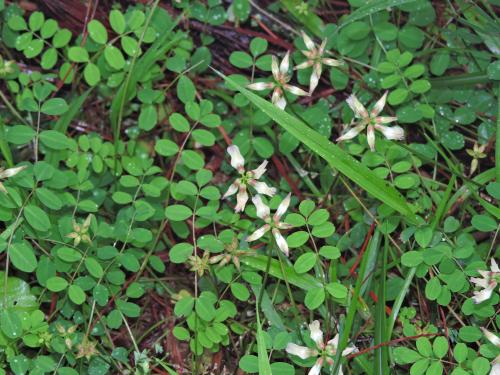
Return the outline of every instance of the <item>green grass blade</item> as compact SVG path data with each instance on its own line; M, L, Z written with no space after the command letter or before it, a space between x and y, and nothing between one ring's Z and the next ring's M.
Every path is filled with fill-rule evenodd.
M369 244L367 250L363 256L359 269L358 275L355 286L350 305L348 307L347 316L344 324L341 330L338 349L334 362L333 375L337 375L339 372L341 364L341 354L346 347L349 341L357 309L361 287L366 276L366 268L370 254L371 253L379 248L381 240L380 232L376 230Z
M272 375L271 369L268 356L265 342L265 338L262 331L260 317L258 299L256 301L256 309L257 331L257 339L258 357L259 375Z
M388 241L386 236L384 243L384 247L383 251L378 253L381 259L380 263L381 271L379 282L378 295L378 300L375 315L375 346L379 345L386 341L387 341L386 332L386 315L385 308L386 284ZM379 346L374 353L374 375L384 375L389 373L388 356L387 346Z
M322 39L324 26L323 20L319 17L313 12L309 12L303 13L299 12L298 7L302 4L302 0L281 0L280 2L293 17L297 19L302 25L316 36Z
M339 147L295 117L288 113L278 108L269 102L257 95L249 91L221 73L216 72L225 79L228 85L242 93L244 96L283 128L290 133L308 147L315 153L327 161L332 168L335 168L373 196L385 203L408 218L409 221L415 223L415 216L413 210L403 197L392 185L376 176L373 172L352 157Z
M271 325L279 329L279 330L286 331L286 327L283 322L280 316L275 309L268 294L264 289L261 304L261 309L264 315ZM261 292L263 286L259 285L250 285L255 295L256 299L258 299Z
M293 267L283 265L287 278L288 282L301 289L308 291L308 290L323 287L322 283L317 279L311 275L307 274L298 274ZM268 257L263 255L257 255L255 256L245 256L240 258L241 263L260 271L265 272L267 264ZM269 270L269 275L270 275L284 281L283 275L279 261L272 258Z
M341 23L339 29L351 23L368 16L383 10L408 3L414 2L417 0L379 0L377 1L372 1L354 11L347 16L343 18Z

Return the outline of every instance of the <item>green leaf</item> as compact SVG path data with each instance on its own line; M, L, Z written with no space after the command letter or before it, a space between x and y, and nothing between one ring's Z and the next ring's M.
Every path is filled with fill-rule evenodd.
M81 287L77 285L74 284L69 287L68 291L68 295L71 301L76 304L79 305L83 304L85 301L86 297L85 293Z
M47 280L47 289L48 289L53 292L58 292L62 291L66 289L68 285L68 282L63 278L56 276L52 277Z
M64 113L68 110L68 106L65 100L61 98L52 98L43 103L41 107L41 112L48 115L60 115Z
M51 224L49 218L45 212L40 208L36 206L32 205L27 205L24 210L24 216L29 224L36 230L44 232L50 229Z
M81 63L88 62L89 60L89 55L86 49L82 47L77 46L69 48L68 53L69 60L74 62Z
M409 221L415 223L416 219L413 210L398 191L388 183L378 177L370 170L349 155L336 145L332 143L327 139L290 114L279 109L269 102L245 89L233 80L225 76L221 73L217 73L231 86L238 90L261 110L294 136L329 163L331 167L337 169L372 195L407 217Z
M153 105L149 105L144 107L143 107L140 113L138 121L139 128L148 131L154 128L154 127L157 123L158 119L156 110L154 106Z
M177 204L175 205L171 205L165 208L165 215L169 220L176 221L181 221L185 220L191 216L192 216L192 211L189 207L182 205Z
M125 31L126 25L125 17L121 11L116 9L114 9L110 12L110 16L109 18L111 27L116 33L121 34Z
M315 253L309 252L305 253L298 257L294 264L294 268L296 272L300 274L308 272L309 270L313 268L316 263L317 259L317 255Z
M9 310L5 310L1 312L0 319L0 326L1 330L8 338L13 339L17 339L21 337L23 332L21 317L20 319L19 315L14 311L10 309Z
M101 77L100 71L97 65L94 64L89 62L85 67L83 72L84 74L85 81L91 86L95 86L100 81Z
M346 26L351 23L364 18L375 13L397 6L409 3L415 2L417 0L374 0L376 1L371 1L367 4L362 6L351 13L345 17L343 17L339 29Z
M89 22L87 26L90 37L97 43L100 44L104 44L107 42L108 38L107 30L106 29L101 22L95 19L93 19L93 20Z
M0 271L0 289L2 296L0 299L0 309L2 310L10 308L16 311L34 311L38 306L37 298L30 292L30 285L23 280L15 277L5 277L5 272ZM33 254L32 249L28 249L28 251L21 251L21 256L24 256L25 253L32 252L28 257L33 257L34 261L34 266L30 266L31 271L24 271L27 272L32 272L36 267L36 259ZM10 254L12 254L12 248L24 244L13 244L10 250ZM6 287L5 285L5 281L7 281ZM20 251L18 249L13 251Z
M121 70L125 65L125 60L121 51L117 48L111 45L107 45L105 48L104 52L104 56L106 60L107 63L113 68L117 70Z
M194 101L195 97L195 87L192 81L186 76L184 75L180 77L180 78L177 85L177 95L180 100L184 103L186 103Z
M304 302L307 308L313 310L317 308L324 302L325 298L325 288L321 287L319 288L312 289L307 292L305 297Z
M14 267L24 272L33 272L36 268L38 263L34 253L33 249L25 243L13 243L9 250L10 259Z

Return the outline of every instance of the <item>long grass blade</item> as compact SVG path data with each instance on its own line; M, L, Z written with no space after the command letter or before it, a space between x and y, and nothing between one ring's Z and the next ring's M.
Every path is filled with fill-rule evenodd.
M271 103L246 89L221 73L217 72L228 84L228 85L242 93L245 97L270 117L278 124L308 147L315 153L328 162L331 167L338 170L373 196L377 198L402 214L407 217L410 222L417 223L413 210L403 197L392 185L376 176L372 171L356 160L339 147L295 117L288 113L278 108Z

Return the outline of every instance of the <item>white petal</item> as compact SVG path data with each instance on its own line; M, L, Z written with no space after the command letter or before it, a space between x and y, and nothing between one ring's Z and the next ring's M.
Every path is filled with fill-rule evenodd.
M337 142L351 139L355 137L363 130L364 130L365 126L364 124L360 124L362 125L358 125L351 128L341 136L336 139Z
M315 64L313 60L307 60L300 64L295 66L294 69L297 70L308 68Z
M300 357L302 359L306 359L318 355L318 352L314 349L309 348L302 346L297 345L293 343L289 343L285 349L287 353Z
M481 331L482 330L485 337L493 344L498 347L500 347L500 339L498 336L486 329L481 327Z
M388 91L386 91L382 97L378 100L374 106L371 111L371 115L374 116L378 116L379 114L383 109L386 103L386 99L388 94Z
M278 80L279 78L279 70L278 61L277 57L273 55L272 58L271 66L272 70L272 74L275 80Z
M285 56L281 62L279 69L280 73L283 75L287 74L289 69L289 61L290 51L288 51Z
M354 113L356 117L361 118L366 118L368 117L368 113L366 109L363 105L357 98L356 96L352 94L348 97L346 101L349 106Z
M292 85L287 84L283 85L283 87L285 90L297 96L308 96L309 94L309 93L302 89Z
M241 212L244 210L249 197L245 185L241 185L239 188L239 191L237 195L237 204L235 207L235 212Z
M275 195L276 193L276 188L272 187L269 187L265 182L261 182L253 180L251 184L259 194L263 194L271 197Z
M338 346L339 340L339 334L336 334L332 339L327 342L327 346L331 346L332 347L336 350Z
M289 250L287 242L285 238L283 237L278 229L274 228L272 231L273 234L278 247L288 258L289 255Z
M232 145L227 148L227 152L229 153L231 158L231 162L230 162L232 167L239 171L243 168L245 160L244 159L240 152L239 148L235 145Z
M499 267L496 261L492 258L491 259L491 271L497 273L499 273L500 271Z
M231 184L226 192L223 196L222 199L224 199L236 193L238 190L240 184L238 178L234 183Z
M331 58L322 58L321 61L323 64L334 67L339 66L340 66L344 65L343 61Z
M308 373L308 375L318 375L321 373L321 369L323 364L323 359L319 357L315 364L310 370Z
M272 99L272 103L279 108L283 110L286 106L286 100L281 89L277 87L273 92Z
M314 43L308 35L303 31L301 32L304 43L309 51L315 48L315 44Z
M249 89L259 91L265 90L274 88L275 84L272 82L256 82L245 86Z
M315 64L313 71L310 77L309 94L310 95L311 95L318 85L321 74L322 73L321 64Z
M256 240L260 238L270 229L270 225L266 224L265 225L258 229L249 236L248 236L246 240L247 242L251 242Z
M323 333L320 328L320 321L316 320L309 324L310 336L312 340L316 343L317 347L321 349L324 347L323 334Z
M398 126L387 127L385 126L379 125L375 125L375 128L381 132L384 136L386 139L393 140L402 140L404 137L404 129Z
M397 121L397 117L383 116L378 116L380 117L376 117L375 120L377 124L387 124L392 122Z
M253 202L256 208L256 213L259 218L264 219L264 220L270 216L270 208L265 204L264 204L260 195L255 195L252 199Z
M347 356L352 353L358 352L358 350L353 344L349 345L343 350L342 355L343 356Z
M22 166L16 167L7 169L3 171L0 171L0 178L3 179L8 178L14 176L26 168L28 167L25 165Z
M500 375L500 361L497 356L494 362L489 375Z
M291 198L291 193L289 193L283 200L278 207L274 216L275 219L279 220L287 210L289 206Z
M475 291L473 292L474 296L473 295L472 299L475 304L478 304L489 299L491 296L493 292L494 286L483 289L484 290L479 291Z
M267 160L264 160L257 168L251 171L255 179L260 179L260 178L266 171L266 169L268 162Z
M470 282L475 284L477 286L483 288L487 288L489 284L488 281L488 279L484 278L479 278L471 277L470 280Z
M370 148L372 152L375 151L375 132L373 126L369 125L367 129L367 141Z

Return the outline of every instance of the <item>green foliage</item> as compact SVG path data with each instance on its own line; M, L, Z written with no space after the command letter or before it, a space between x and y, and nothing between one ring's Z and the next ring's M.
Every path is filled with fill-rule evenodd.
M488 375L500 353L498 342L498 229L500 190L498 178L498 82L500 78L498 1L461 1L440 4L426 0L346 0L338 12L325 2L288 0L262 6L246 0L228 2L185 0L166 3L101 6L74 31L63 15L25 10L26 5L0 1L2 38L0 110L0 374L79 374L222 373L299 374L321 364L317 373L385 374Z

